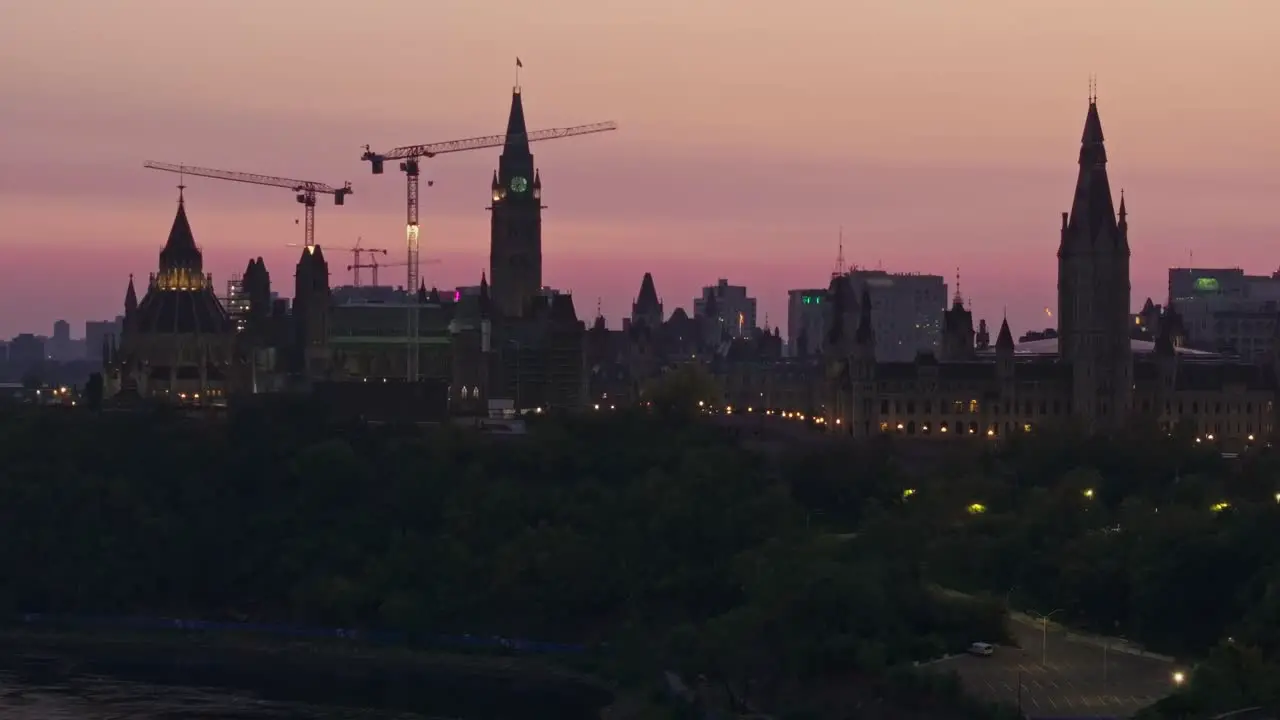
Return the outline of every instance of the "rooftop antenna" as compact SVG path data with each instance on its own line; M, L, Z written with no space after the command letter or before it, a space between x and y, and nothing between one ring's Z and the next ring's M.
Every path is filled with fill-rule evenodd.
M597 298L597 317L602 317L601 304L602 301L599 295Z
M179 182L178 186L179 192L179 203L182 204L184 200L185 180L185 168L180 166L179 171Z
M956 269L956 279L954 296L953 300L953 304L963 305L963 299L960 288L960 270L958 266Z
M1089 80L1089 102L1091 105L1096 104L1097 98L1097 78L1096 74L1091 74Z
M835 275L838 276L845 272L845 262L843 252L843 226L841 225L838 232L838 250L837 265Z

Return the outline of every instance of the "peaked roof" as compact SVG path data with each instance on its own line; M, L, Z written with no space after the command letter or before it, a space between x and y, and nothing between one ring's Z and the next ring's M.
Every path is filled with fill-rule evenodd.
M1114 206L1106 167L1107 159L1102 128L1096 102L1090 101L1083 131L1079 159L1080 168L1068 222L1068 232L1082 233L1092 240L1105 232L1117 230L1116 211Z
M655 309L659 306L659 302L654 281L651 273L646 272L643 277L639 294L635 304L637 309L642 311Z
M999 350L1007 349L1012 351L1014 347L1014 340L1006 317L1002 322L998 335L995 347Z
M504 153L524 154L529 153L529 146L527 138L527 128L524 113L520 88L518 86L513 89L512 98L506 132L506 140L504 148Z
M195 242L191 228L185 209L184 194L180 191L178 206L166 243L160 254L160 262L161 270L174 267L185 267L199 270L202 259L201 253Z

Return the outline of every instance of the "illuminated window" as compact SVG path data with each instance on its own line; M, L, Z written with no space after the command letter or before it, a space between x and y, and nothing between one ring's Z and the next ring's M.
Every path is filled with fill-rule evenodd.
M969 414L977 414L979 409L978 402L975 398L969 401Z

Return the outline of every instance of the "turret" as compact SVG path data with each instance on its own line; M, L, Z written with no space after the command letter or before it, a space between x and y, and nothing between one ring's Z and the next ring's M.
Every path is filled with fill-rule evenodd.
M138 306L138 300L135 288L132 274L130 274L126 294L124 305L124 325L126 329L133 325L135 319Z
M1012 381L1014 374L1014 364L1015 346L1011 331L1006 317L1002 322L995 346L995 351L997 363L997 373L1004 382Z
M661 326L663 319L663 308L656 292L655 284L651 273L646 272L643 277L639 293L632 307L632 324L644 323L655 329Z

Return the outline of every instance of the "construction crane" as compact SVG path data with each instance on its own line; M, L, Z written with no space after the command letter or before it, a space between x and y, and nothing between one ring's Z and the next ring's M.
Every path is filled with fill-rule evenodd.
M287 188L295 191L297 201L305 206L305 247L314 247L314 213L317 195L322 194L334 195L335 205L344 206L345 197L353 192L351 184L347 182L341 187L334 187L324 183L263 175L149 161L144 163L145 168L178 173L183 176L190 175L266 186Z
M359 287L358 278L360 269L370 269L372 273L373 286L378 286L378 271L379 267L399 267L407 265L407 261L382 264L378 263L376 255L367 263L357 263L347 266L347 271L353 271L357 279L356 286ZM438 259L425 259L420 262L427 265L440 265L442 261Z
M400 147L381 153L372 152L367 144L360 160L371 162L372 174L382 174L387 160L400 160L400 168L406 175L407 222L406 227L407 261L407 272L406 289L411 292L418 287L419 225L419 187L420 161L442 154L504 146L509 140L507 133L445 142ZM548 129L525 134L525 139L530 142L541 141L616 130L618 126L613 121L586 125Z
M360 286L360 270L362 266L361 259L362 254L369 255L372 261L371 265L373 269L373 284L377 286L377 255L381 255L386 256L389 251L384 248L367 248L361 247L362 237L358 237L354 246L349 249L353 257L353 263L350 268L353 272L353 284L356 288Z
M374 277L374 285L377 285L376 269L377 265L375 256L379 254L386 256L389 251L383 248L367 248L361 247L362 237L358 237L355 245L349 248L339 248L352 254L353 263L347 267L347 271L353 271L353 287L361 287L360 270L366 268L375 268ZM361 263L361 256L367 254L373 259L372 263ZM296 243L287 243L286 247L304 247Z

